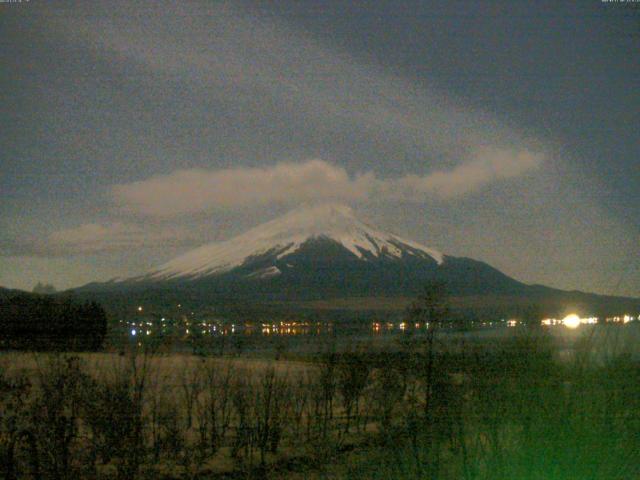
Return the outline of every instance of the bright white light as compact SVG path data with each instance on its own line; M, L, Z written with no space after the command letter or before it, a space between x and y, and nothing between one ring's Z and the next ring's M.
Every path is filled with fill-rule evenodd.
M134 336L135 336L137 332L135 331L137 330L133 329L131 331L131 335Z
M137 310L140 312L142 312L143 308L142 306L138 306Z
M575 314L571 314L567 316L562 320L563 325L571 329L575 329L576 328L581 324L581 320L579 316Z

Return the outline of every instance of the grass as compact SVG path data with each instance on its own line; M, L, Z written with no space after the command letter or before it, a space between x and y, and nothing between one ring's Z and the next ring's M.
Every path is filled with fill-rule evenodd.
M596 328L554 336L525 330L484 339L466 335L440 337L434 356L433 377L426 376L427 348L420 334L394 338L374 344L342 343L342 350L325 349L322 355L297 353L298 360L274 360L270 358L215 358L178 354L142 354L133 350L123 355L105 353L65 355L5 353L0 356L0 469L5 478L204 478L503 479L640 479L640 361L637 355L637 325Z

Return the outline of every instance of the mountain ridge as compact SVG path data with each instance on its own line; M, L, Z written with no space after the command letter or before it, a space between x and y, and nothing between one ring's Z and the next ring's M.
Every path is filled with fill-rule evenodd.
M350 207L334 204L326 204L310 207L298 208L280 217L257 226L227 241L210 243L190 251L162 265L157 269L136 278L138 280L164 280L181 277L194 279L227 272L255 258L271 254L280 259L296 252L308 241L314 239L325 238L339 243L356 257L365 261L372 257L390 256L399 257L404 253L426 257L430 257L440 265L443 261L443 255L438 251L391 233L378 230L357 219Z
M607 313L613 309L619 313L628 308L640 309L640 299L599 295L582 292L569 292L540 285L529 285L510 277L487 263L469 258L449 256L431 248L370 226L357 219L350 208L332 204L297 209L228 240L199 247L137 277L90 284L75 290L84 295L116 296L123 302L154 299L164 303L189 299L202 306L224 301L257 303L272 302L309 302L334 298L412 297L418 294L426 283L436 281L446 283L452 297L498 299L500 312L509 313L513 305L532 304L549 304L548 315L572 306L582 306L585 313Z

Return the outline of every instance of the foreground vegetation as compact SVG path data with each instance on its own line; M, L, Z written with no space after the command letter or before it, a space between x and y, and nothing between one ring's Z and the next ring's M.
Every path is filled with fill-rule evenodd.
M443 342L428 335L407 335L390 349L373 351L362 345L338 352L329 347L306 362L182 356L142 347L129 349L123 354L4 354L0 374L0 466L2 478L116 478L297 478L582 479L631 479L640 477L640 363L628 355L593 356L593 336L580 341L570 359L560 359L549 337L542 332L525 331L496 345Z

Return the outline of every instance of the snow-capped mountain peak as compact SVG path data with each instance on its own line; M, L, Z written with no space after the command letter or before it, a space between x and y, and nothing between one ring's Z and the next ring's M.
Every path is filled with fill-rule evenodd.
M429 257L441 265L443 258L441 253L412 241L401 238L393 234L378 230L360 221L355 217L351 208L343 205L327 204L296 209L279 218L269 221L227 241L211 243L186 253L169 262L142 278L149 280L162 280L178 278L196 278L224 273L244 264L248 259L271 253L275 261L281 259L299 250L307 241L320 238L331 240L341 245L358 259L365 260L372 257L390 257L401 258L406 255ZM258 278L266 278L281 273L276 266L272 265L254 275Z

